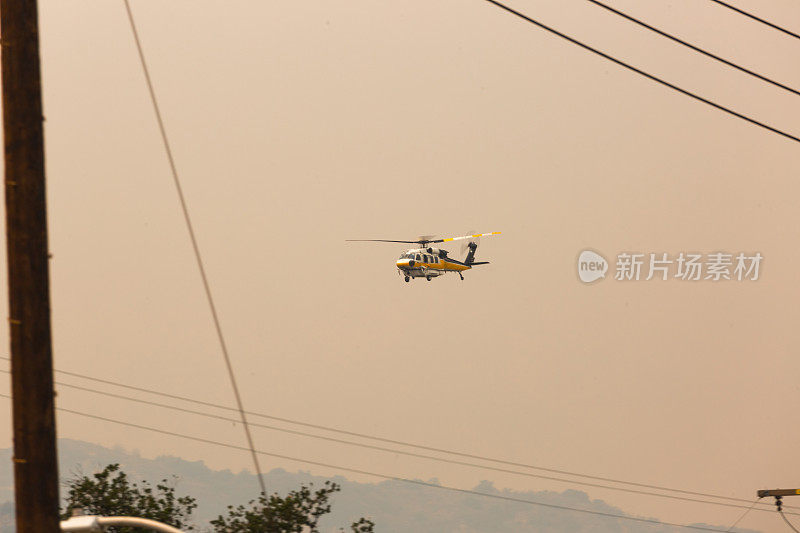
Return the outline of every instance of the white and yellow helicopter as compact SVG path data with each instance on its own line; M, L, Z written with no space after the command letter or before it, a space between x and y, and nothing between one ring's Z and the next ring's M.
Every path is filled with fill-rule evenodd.
M487 264L490 262L475 262L475 254L480 237L498 235L502 232L486 233L439 239L432 239L428 237L421 237L417 240L351 239L346 242L383 242L419 244L420 248L405 250L396 261L396 266L400 275L404 276L405 281L409 282L411 278L425 277L429 282L432 278L443 275L448 272L456 272L463 281L463 271L470 269L474 266ZM432 244L456 241L469 240L466 246L468 250L464 262L448 257L448 251L428 246Z

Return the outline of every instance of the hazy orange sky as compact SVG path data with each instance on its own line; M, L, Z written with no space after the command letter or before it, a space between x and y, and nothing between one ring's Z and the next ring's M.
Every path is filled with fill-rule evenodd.
M676 93L576 47L479 0L303 1L132 1L133 8L247 409L386 437L584 473L752 499L757 488L799 485L798 363L798 210L800 145ZM122 2L40 0L56 368L231 405L233 399ZM781 129L800 134L800 99L680 47L582 0L554 1L514 0L514 7L646 70ZM580 489L633 513L679 522L733 523L742 510L672 501L464 468L255 430L259 450L470 488L483 478L514 489ZM612 5L795 88L800 87L800 42L709 2L614 1ZM605 281L583 286L576 276L575 257L588 247L613 258L618 252L760 252L765 259L757 282ZM464 276L403 284L393 265L403 245L343 242L350 238L409 239L421 234L459 235L467 231L503 231L482 241L477 257L493 262ZM250 468L249 454L60 414L59 436L204 461L214 468ZM61 388L57 405L243 446L242 428ZM736 5L798 31L800 2L737 0ZM751 512L740 526L773 531L785 528L776 514ZM341 472L262 457L263 468L307 469L322 475ZM11 446L10 422L0 426L0 446Z

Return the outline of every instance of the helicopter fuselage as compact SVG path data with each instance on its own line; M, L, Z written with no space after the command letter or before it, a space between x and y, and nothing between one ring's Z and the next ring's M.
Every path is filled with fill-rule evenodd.
M428 279L443 275L448 272L460 272L471 269L471 266L456 260L443 256L438 249L431 248L422 248L418 249L412 249L404 251L396 261L396 265L400 274L411 278L423 277Z
M409 243L421 245L423 248L407 249L396 261L397 272L408 282L413 278L425 277L429 282L433 277L439 277L448 272L455 272L463 280L463 271L470 270L473 266L489 264L484 261L475 261L475 255L480 237L500 234L500 232L493 232L437 239L429 237L421 237L417 240L362 239L348 239L348 242L372 242ZM450 258L447 250L430 247L430 244L450 242L468 240L466 247L468 251L463 261Z

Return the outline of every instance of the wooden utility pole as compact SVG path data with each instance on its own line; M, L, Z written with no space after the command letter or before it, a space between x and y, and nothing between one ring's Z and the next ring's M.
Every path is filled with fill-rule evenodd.
M38 33L37 0L0 0L0 43L2 47L2 79L5 163L5 186L9 290L9 312L13 406L16 519L18 533L55 533L59 531L59 508L49 294L48 245L45 195L43 129Z

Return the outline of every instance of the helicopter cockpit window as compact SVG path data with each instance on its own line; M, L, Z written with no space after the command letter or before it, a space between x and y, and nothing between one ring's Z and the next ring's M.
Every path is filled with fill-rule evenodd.
M416 259L417 261L421 261L421 259L420 254L416 254Z

